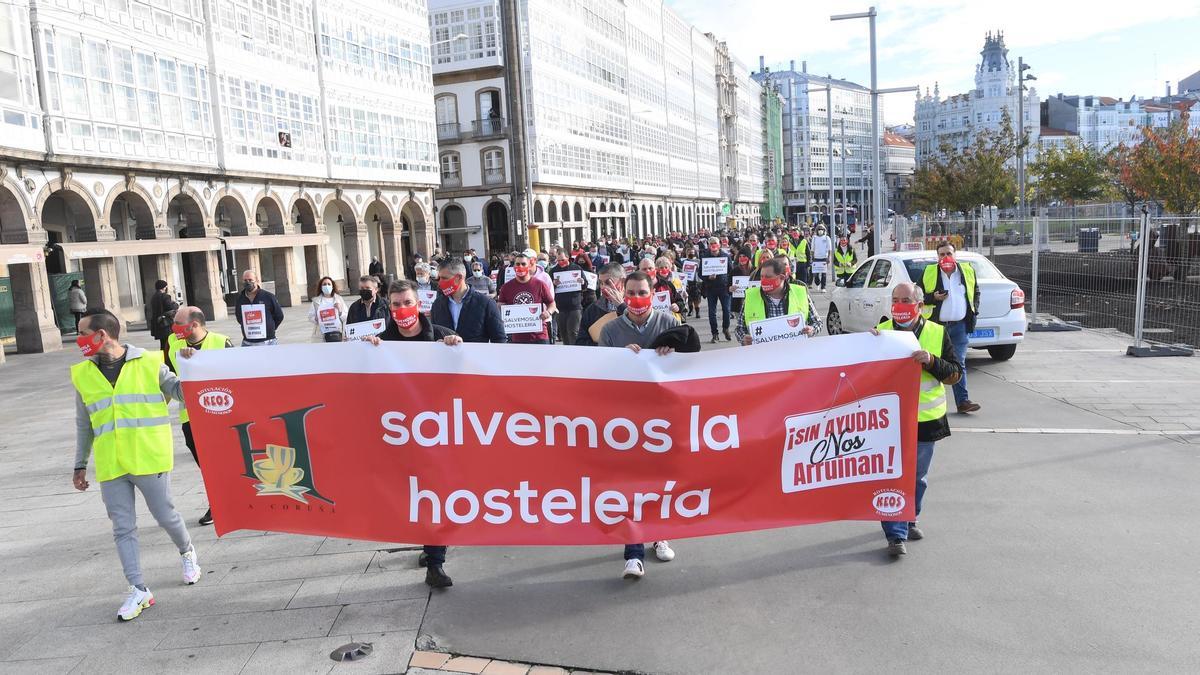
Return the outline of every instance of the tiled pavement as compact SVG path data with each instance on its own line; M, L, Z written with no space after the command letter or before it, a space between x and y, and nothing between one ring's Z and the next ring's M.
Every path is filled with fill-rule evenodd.
M217 541L210 528L189 525L206 575L192 588L180 585L177 553L144 510L140 510L143 566L158 603L135 622L123 626L112 619L125 587L97 489L80 494L71 488L69 469L73 445L71 394L65 369L78 358L70 349L52 355L10 356L0 372L0 476L0 673L69 672L297 672L405 672L477 672L550 675L551 669L484 659L452 658L419 651L430 598L412 546L252 532L233 533ZM988 392L991 377L1091 412L1096 431L1136 429L1168 433L1200 431L1200 403L1194 394L1200 381L1200 362L1193 359L1134 359L1123 356L1128 337L1089 331L1080 333L1034 334L1007 364L972 358L972 379L979 391ZM203 484L179 437L174 484L178 508L192 524L205 507ZM1032 411L1003 419L976 416L955 424L980 428L1051 428L1063 426ZM336 664L327 657L336 646L353 641L372 642L375 653L360 662ZM299 310L290 310L282 332L284 341L304 341L309 335ZM133 334L133 342L150 347L153 343L145 332ZM1171 440L1200 442L1196 434L1181 435ZM1007 402L981 399L992 410ZM229 330L228 319L213 328Z

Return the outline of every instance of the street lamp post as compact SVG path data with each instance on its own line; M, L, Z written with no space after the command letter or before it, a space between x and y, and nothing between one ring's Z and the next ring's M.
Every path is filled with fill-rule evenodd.
M881 94L919 91L917 87L906 87L878 89L877 77L876 22L877 10L872 6L865 12L836 15L831 16L831 21L867 18L869 22L870 53L872 126L872 208L875 225L873 229L873 250L877 252L882 250L881 243L881 236L887 213L884 201L884 191L881 187L882 178L880 160L879 107L879 98Z
M1019 214L1022 237L1025 231L1026 208L1026 186L1025 181L1026 141L1024 119L1026 81L1036 80L1036 76L1030 75L1023 73L1031 67L1023 63L1023 57L1019 57L1018 62L1018 149L1017 164L1019 199Z
M844 118L840 118L840 143L839 160L841 167L841 177L842 197L841 201L843 212L843 223L848 223L848 195L846 179L846 156Z

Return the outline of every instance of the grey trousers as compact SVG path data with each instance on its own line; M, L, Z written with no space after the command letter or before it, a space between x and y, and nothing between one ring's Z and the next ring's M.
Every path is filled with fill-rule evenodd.
M558 311L557 318L558 335L564 345L574 345L579 331L581 320L581 310L577 310Z
M137 533L134 487L141 492L149 510L158 523L168 534L182 555L192 548L191 540L183 519L174 508L170 487L170 472L138 476L126 475L112 480L100 482L101 495L113 527L113 532L118 554L128 583L135 586L143 584Z

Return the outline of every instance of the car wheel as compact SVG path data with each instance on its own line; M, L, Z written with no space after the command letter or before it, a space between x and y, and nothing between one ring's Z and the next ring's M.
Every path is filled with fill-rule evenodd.
M825 324L825 330L827 335L837 335L844 334L840 314L836 306L831 304L826 317Z
M1009 344L1007 345L1000 345L987 347L987 350L992 359L998 361L1006 361L1012 358L1015 354L1017 345L1013 344Z

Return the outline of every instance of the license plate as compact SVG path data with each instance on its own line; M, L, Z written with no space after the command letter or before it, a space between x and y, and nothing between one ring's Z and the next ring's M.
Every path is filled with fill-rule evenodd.
M978 339L987 338L995 338L995 329L989 328L984 329L977 329L970 334L969 337Z

